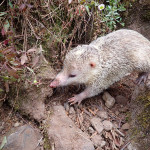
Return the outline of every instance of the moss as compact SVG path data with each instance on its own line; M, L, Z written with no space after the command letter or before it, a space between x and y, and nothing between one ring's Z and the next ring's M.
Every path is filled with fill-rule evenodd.
M142 130L148 130L150 127L150 123L149 125L150 119L150 92L147 93L143 96L141 96L137 99L138 103L139 103L144 106L144 107L143 111L137 116L138 125L139 124Z
M47 132L44 132L44 150L51 150L51 148L52 150L51 145Z

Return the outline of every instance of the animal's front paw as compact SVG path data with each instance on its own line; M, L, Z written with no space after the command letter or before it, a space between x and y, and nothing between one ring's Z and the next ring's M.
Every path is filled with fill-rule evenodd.
M78 106L81 102L83 100L79 97L81 96L76 95L75 96L69 99L68 102L72 105L76 103L78 103Z
M142 74L141 72L136 80L136 84L140 85L143 81L145 83L148 77L149 73L145 72L142 72Z

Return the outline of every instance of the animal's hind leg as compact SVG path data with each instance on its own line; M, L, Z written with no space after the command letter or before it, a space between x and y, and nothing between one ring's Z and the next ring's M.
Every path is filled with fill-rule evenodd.
M138 85L142 83L143 81L145 83L148 77L149 73L147 72L141 72L140 74L139 72L138 79L137 77L136 82Z

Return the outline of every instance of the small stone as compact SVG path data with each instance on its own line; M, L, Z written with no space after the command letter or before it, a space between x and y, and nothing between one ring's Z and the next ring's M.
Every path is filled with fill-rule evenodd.
M42 139L42 136L38 130L28 125L23 125L25 126L18 127L15 132L11 133L7 138L7 142L3 148L3 150L32 150L37 149L35 150L40 150L42 147L40 149L39 140Z
M118 115L119 115L119 111L115 111L115 114Z
M102 149L106 144L106 142L104 141L102 141L100 146L101 146Z
M101 134L104 128L100 118L97 118L95 117L91 119L91 123L92 125L99 134Z
M94 129L91 127L90 126L88 130L90 134L93 134L94 133Z
M113 127L113 125L110 121L106 120L102 122L103 126L106 131L110 131Z
M101 119L107 119L108 117L108 115L106 111L98 111L97 114Z
M129 130L130 128L130 127L129 123L126 123L122 125L121 129L125 130Z
M69 114L75 114L75 111L73 107L70 107L69 112Z
M120 109L119 107L119 111L123 113L127 112L128 110L129 109L125 106L122 106L122 104Z
M118 104L125 105L127 104L128 100L127 98L121 95L117 95L119 96L116 96L116 101Z
M119 127L117 123L113 123L113 127L118 129Z
M115 104L115 100L108 92L104 92L103 96L102 97L105 102L105 104L108 108L112 108L114 105Z
M96 147L100 146L101 148L102 138L100 135L96 134L97 135L93 135L91 138L92 141L95 147Z
M14 124L14 127L18 127L20 124L21 123L17 122Z
M127 150L137 150L137 148L135 148L131 143L127 146Z
M67 112L69 112L69 105L67 101L65 104L64 102L64 107Z

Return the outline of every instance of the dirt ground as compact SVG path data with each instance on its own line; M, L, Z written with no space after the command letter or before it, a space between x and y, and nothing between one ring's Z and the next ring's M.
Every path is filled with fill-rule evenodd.
M68 115L78 128L90 135L92 138L93 134L97 134L96 132L92 133L89 132L91 118L96 117L98 112L99 111L103 111L107 112L108 116L108 120L114 124L121 133L125 135L123 138L123 143L118 147L122 148L125 144L129 142L128 133L128 129L122 129L122 125L126 124L131 118L130 117L130 102L132 93L134 89L135 85L134 81L137 75L138 74L134 73L131 75L126 77L122 80L121 81L116 83L107 90L115 99L117 95L121 95L126 98L127 101L124 104L124 101L116 102L112 109L109 109L106 107L102 98L103 93L97 96L84 100L79 106L75 105L73 106L69 106L67 102L68 98L70 98L73 94L78 93L82 90L82 88L76 87L71 86L71 87L62 88L58 89L54 92L53 96L46 100L46 111L50 110L52 106L55 106L60 104L64 106ZM6 104L4 104L2 108L1 106L0 113L0 126L1 124L0 133L0 137L4 137L3 136L8 134L12 128L25 124L30 124L38 128L43 125L31 119L26 116L22 116L19 112L16 112L10 107ZM110 137L105 137L107 136L103 135L103 139L108 143L106 144L109 150L110 148L109 149L112 136L111 134ZM66 108L67 104L69 107L68 109ZM71 108L73 108L73 110L71 113ZM41 133L43 132L41 129ZM118 139L120 136L119 134Z

